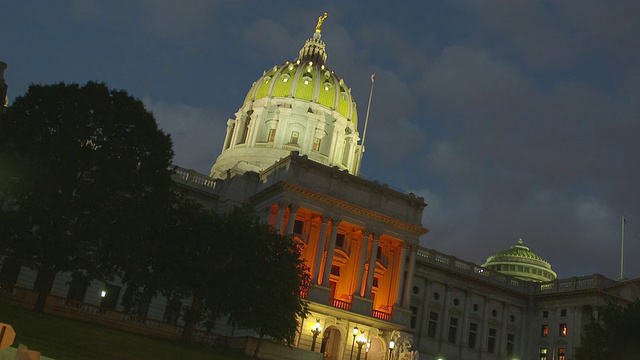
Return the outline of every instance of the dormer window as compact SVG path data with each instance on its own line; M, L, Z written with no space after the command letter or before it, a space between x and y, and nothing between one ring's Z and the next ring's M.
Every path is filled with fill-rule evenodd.
M308 85L312 80L312 74L309 72L305 72L307 73L303 74L303 81L305 85Z
M295 131L294 130L291 134L290 140L290 144L292 144L297 145L298 143L299 136L299 132Z
M291 77L289 74L283 74L282 77L282 81L284 82L288 82Z

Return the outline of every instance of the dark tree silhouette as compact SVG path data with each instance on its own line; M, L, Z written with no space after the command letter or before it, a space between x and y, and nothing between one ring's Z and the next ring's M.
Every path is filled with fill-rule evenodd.
M590 323L585 326L581 338L581 345L576 348L576 360L603 360L607 359L626 360L634 360L639 358L640 354L640 300L637 300L625 306L611 303L598 309L598 319L592 318Z
M154 210L162 207L172 184L169 167L173 154L170 137L159 129L153 116L140 101L121 91L111 90L104 84L90 82L83 86L75 84L32 85L26 94L17 98L4 114L0 114L0 192L5 198L4 210L1 214L3 223L10 223L12 227L4 232L0 250L38 272L35 289L40 293L34 310L42 311L57 272L82 270L97 278L113 275L119 266L116 256L137 247L133 240L144 238L143 233L154 226Z
M155 282L155 287L168 298L191 298L191 305L185 310L185 324L183 339L189 340L195 326L200 323L210 327L224 315L229 325L242 328L253 329L260 334L287 343L292 343L298 324L298 320L306 315L307 303L299 297L304 286L308 286L308 275L303 262L300 258L300 250L290 238L277 234L267 225L260 222L250 206L237 207L226 213L218 213L205 209L184 197L176 203L164 234L165 238L158 241L150 268Z

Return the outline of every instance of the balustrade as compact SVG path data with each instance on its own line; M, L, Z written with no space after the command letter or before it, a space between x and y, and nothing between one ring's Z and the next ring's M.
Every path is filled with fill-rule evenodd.
M382 320L386 321L390 321L391 319L391 314L386 313L381 311L376 310L372 310L372 317Z
M199 173L193 170L187 169L177 166L173 166L172 169L174 172L174 174L185 182L189 182L207 187L215 190L216 184L216 180L208 176Z
M345 310L351 310L351 303L344 301L336 299L330 299L330 305L337 308Z

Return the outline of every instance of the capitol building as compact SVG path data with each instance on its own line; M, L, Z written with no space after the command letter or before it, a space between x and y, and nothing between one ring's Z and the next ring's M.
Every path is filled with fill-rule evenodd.
M616 281L597 274L582 277L558 278L551 264L535 253L535 244L527 239L505 239L505 249L499 249L480 265L420 245L420 239L433 224L422 224L423 212L429 200L359 176L364 150L361 134L364 125L347 81L328 62L329 45L324 42L321 29L326 16L321 16L296 56L261 72L256 68L256 79L232 118L227 121L222 148L208 175L176 166L175 181L186 192L210 208L223 212L242 203L251 203L260 218L301 245L312 281L309 291L303 295L309 302L311 314L301 321L293 350L275 343L261 346L261 359L348 359L387 360L421 359L466 360L573 360L575 347L579 346L582 327L608 302L627 303L640 297L640 280ZM117 283L109 284L94 281L80 290L70 282L70 274L58 274L51 294L61 299L60 304L67 306L71 298L77 310L102 305L123 313L119 300L125 292ZM182 324L182 320L170 315L168 300L158 296L146 304L139 304L137 313L153 324L145 330L150 333ZM23 289L32 289L37 274L28 268L16 268L6 259L1 263L0 282L14 282L14 295ZM251 331L235 333L250 354L257 340ZM223 325L214 327L213 335L228 335ZM98 294L107 286L111 297L108 303ZM91 316L88 311L75 317Z

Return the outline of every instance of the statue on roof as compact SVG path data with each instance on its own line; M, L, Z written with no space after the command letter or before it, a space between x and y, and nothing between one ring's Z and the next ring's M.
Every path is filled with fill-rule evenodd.
M321 27L323 23L324 20L328 17L328 13L326 12L324 12L324 14L318 17L318 21L314 32L321 33Z

